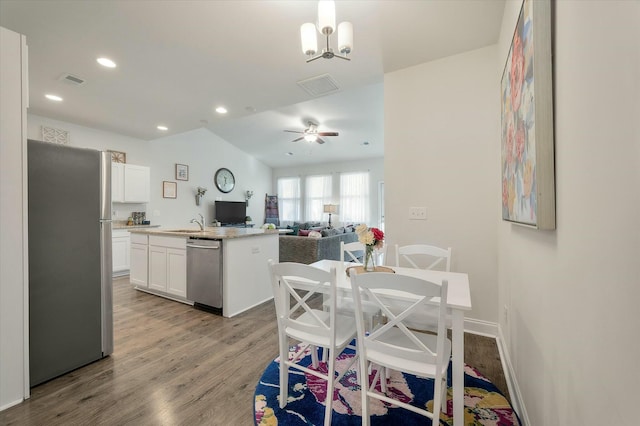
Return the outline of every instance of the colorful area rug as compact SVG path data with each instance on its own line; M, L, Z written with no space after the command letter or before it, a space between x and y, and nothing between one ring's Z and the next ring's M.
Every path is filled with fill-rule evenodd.
M255 424L273 426L322 425L324 420L324 404L326 392L326 382L312 375L293 369L289 369L289 392L288 403L283 410L279 408L279 359L277 358L268 365L256 387L254 398L254 414ZM520 426L519 419L507 400L493 384L472 367L465 365L465 414L464 425ZM347 372L336 386L333 398L332 425L361 425L361 398L355 367ZM400 398L407 403L432 410L433 387L432 381L407 374L392 372L388 385L387 393L394 398ZM431 424L429 419L405 409L371 398L369 402L372 426L387 425ZM449 368L447 404L447 413L440 413L440 425L452 425L451 369ZM347 349L339 358L337 365L338 371L342 371L349 363L354 354ZM311 357L309 351L300 363L307 366L311 366ZM326 373L327 367L325 363L320 363L318 369ZM290 349L290 358L298 348L294 347ZM369 379L376 373L374 369Z

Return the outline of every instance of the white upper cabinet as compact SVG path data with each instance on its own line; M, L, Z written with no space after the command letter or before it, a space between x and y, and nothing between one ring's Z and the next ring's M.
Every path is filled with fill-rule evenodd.
M112 202L123 202L124 198L124 164L120 163L112 163L111 185L112 197Z
M149 202L150 198L150 168L145 166L141 166L129 164L117 163L112 163L112 201L126 203L142 203Z

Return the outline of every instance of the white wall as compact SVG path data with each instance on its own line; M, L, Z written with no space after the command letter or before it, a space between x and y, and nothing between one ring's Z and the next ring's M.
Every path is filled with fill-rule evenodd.
M640 357L640 321L637 316L640 293L640 232L637 224L640 213L640 28L640 1L560 1L555 3L554 83L557 231L541 232L498 221L500 306L509 305L510 318L500 322L530 423L536 426L634 425L638 423L637 407L639 374L636 366ZM509 1L506 5L496 64L496 74L501 73L520 8L520 1ZM497 106L493 114L500 115Z
M172 227L190 227L189 221L200 213L204 215L208 225L214 220L214 204L216 199L228 201L245 201L245 190L254 190L254 195L249 202L247 213L256 224L263 224L264 217L264 194L272 191L272 169L204 128L151 141L152 165L151 175L152 183L151 201L147 216L153 221ZM175 163L185 164L189 165L189 181L178 181L177 199L162 199L161 185L164 180L175 181ZM214 173L221 167L229 168L235 176L236 187L228 194L221 193L214 185ZM195 205L195 196L197 186L206 187L207 191L200 201L200 206ZM160 212L161 216L153 216L156 210Z
M195 227L189 221L199 213L203 214L208 225L214 218L213 205L216 198L233 201L244 201L244 191L249 189L255 192L247 211L256 223L262 223L264 216L264 199L260 195L271 191L271 168L267 166L205 129L196 130L148 141L29 114L28 119L28 137L32 139L41 139L41 125L70 131L70 146L109 150L124 151L127 155L127 163L147 166L151 167L151 201L147 204L134 204L114 203L113 208L117 219L125 219L134 211L146 211L148 220L164 227ZM236 179L236 186L231 193L223 194L216 189L213 181L216 170L221 167L227 167L233 172ZM177 181L177 199L162 198L162 181ZM189 181L179 181L175 179L175 163L189 165ZM197 186L208 188L198 207L194 202Z
M273 182L274 194L277 189L277 179L281 177L291 177L295 176L300 177L303 185L305 176L325 174L332 174L332 192L334 196L333 203L339 203L340 177L340 173L369 171L370 175L370 217L369 226L379 226L378 222L379 212L379 183L384 181L384 158L369 158L358 161L353 161L338 163L314 164L283 168L274 169L273 174ZM332 225L337 228L341 223L339 211L337 215L332 215ZM324 220L328 222L328 213ZM300 195L304 199L304 193Z
M473 310L466 317L497 323L497 257L496 218L500 216L499 149L495 142L500 137L498 107L499 103L498 80L496 75L497 47L493 46L385 74L385 178L387 233L389 243L403 245L422 242L453 249L452 270L468 272L470 280ZM427 221L409 220L409 209L413 206L422 206L427 208Z
M27 307L28 257L26 217L27 206L26 155L26 132L25 113L27 106L26 70L21 66L25 54L24 37L0 26L0 212L0 410L20 402L29 392L29 379L24 359L28 349L28 341L25 337L25 329L28 312Z

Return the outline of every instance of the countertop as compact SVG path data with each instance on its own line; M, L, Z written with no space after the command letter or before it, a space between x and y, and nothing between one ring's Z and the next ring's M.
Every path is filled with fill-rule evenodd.
M158 228L161 226L159 225L138 225L114 224L112 228L114 230L124 230L139 229L154 228Z
M203 232L196 228L176 229L165 229L161 228L151 229L144 229L138 228L134 229L130 229L130 233L135 233L153 235L176 236L181 236L186 238L195 237L205 239L226 239L250 237L273 234L278 235L278 229L270 230L247 228L221 227L206 227Z

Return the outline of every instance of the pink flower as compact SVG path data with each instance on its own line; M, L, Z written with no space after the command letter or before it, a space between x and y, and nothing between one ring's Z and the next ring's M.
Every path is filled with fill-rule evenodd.
M510 165L513 161L514 141L514 128L513 123L510 119L507 127L506 144L506 163Z
M518 32L516 32L513 39L511 66L509 75L511 94L511 100L513 111L517 111L519 109L521 101L522 88L524 81L524 58L522 42L521 38Z

